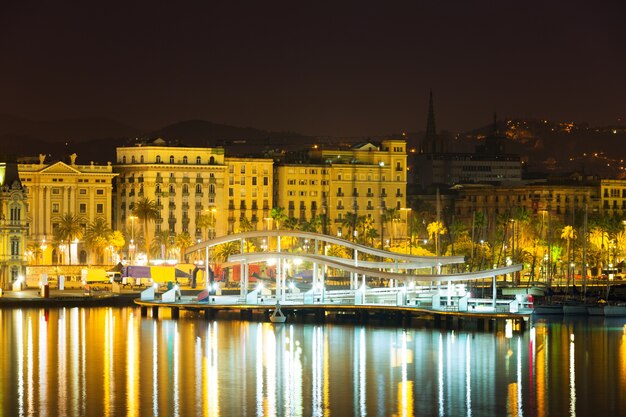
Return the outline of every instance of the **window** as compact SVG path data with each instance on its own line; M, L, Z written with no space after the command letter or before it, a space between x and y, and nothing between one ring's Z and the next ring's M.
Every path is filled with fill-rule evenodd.
M135 164L134 163L136 162L134 154L131 158L131 163Z
M97 189L96 192L97 195L104 195L104 190L102 189Z
M141 155L140 158L140 162L143 163L144 163L144 155Z
M175 160L173 155L170 155L169 159L169 163L172 164L174 164Z
M16 256L19 255L19 240L17 239L12 239L11 242L11 254L12 256Z
M53 203L52 206L52 212L55 213L59 213L59 203Z
M59 195L60 193L60 189L58 188L53 188L52 190L52 194L55 195Z
M96 213L99 214L103 214L104 212L104 205L102 203L98 203L96 206Z
M86 195L87 193L87 189L83 188L79 189L79 194L82 195Z
M123 156L122 159L122 163L125 164L126 164L126 156Z
M257 185L257 177L253 177L252 180L252 185L255 186Z
M196 158L196 164L199 165L201 164L201 158L202 157L198 156Z
M269 181L268 177L263 177L263 185L265 186L269 185Z
M79 206L79 213L84 214L86 213L86 204L84 203L80 203Z
M188 158L187 156L183 156L183 164L187 164L188 162Z
M196 194L200 194L202 191L202 185L200 184L196 184Z
M156 163L161 163L161 157L162 156L158 155L156 157Z

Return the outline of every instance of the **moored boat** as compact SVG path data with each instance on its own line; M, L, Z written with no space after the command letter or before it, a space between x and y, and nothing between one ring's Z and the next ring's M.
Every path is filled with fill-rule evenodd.
M587 306L588 315L591 316L603 316L605 315L604 310L604 306L600 304L596 305L591 305Z
M557 304L548 304L546 305L536 305L534 308L533 313L539 315L558 315L563 314L563 305Z
M566 304L562 306L563 308L563 314L568 315L588 315L588 306L585 304Z
M275 309L274 309L272 314L270 317L270 321L273 323L285 323L286 321L286 316L282 313L281 309L280 304L277 304Z
M604 307L604 313L605 317L626 317L626 306L610 306L608 305Z

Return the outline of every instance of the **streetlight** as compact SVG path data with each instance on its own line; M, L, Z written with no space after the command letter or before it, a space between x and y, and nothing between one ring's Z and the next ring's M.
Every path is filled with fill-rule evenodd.
M412 208L400 208L400 212L404 211L406 216L405 219L405 236L407 243L407 253L409 250L409 246L411 249L411 254L412 252L412 232L410 229L409 219L412 219L412 217L409 217L411 213ZM411 236L409 236L409 233L411 233ZM411 238L409 241L409 237Z
M44 264L45 258L45 252L47 248L47 244L45 238L43 238L41 243L40 246L42 252L41 257L42 255L42 264Z
M131 265L133 265L134 259L135 243L134 245L134 221L136 218L136 216L132 215L129 218L131 222L131 238L129 246L130 257L130 261Z

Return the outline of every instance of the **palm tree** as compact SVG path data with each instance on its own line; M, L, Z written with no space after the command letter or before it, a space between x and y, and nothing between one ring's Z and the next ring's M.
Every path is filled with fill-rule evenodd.
M175 245L178 250L179 254L179 260L182 261L184 253L187 248L193 245L193 240L191 236L188 232L183 232L175 236Z
M171 255L172 251L175 247L174 240L172 236L168 230L162 230L158 233L156 233L154 238L151 243L150 248L150 253L155 256L163 258L167 258Z
M356 230L357 218L357 214L353 212L347 212L345 216L342 220L342 226L347 230L347 234L343 237L348 240L354 240L354 231Z
M142 222L143 228L143 232L145 243L145 247L147 259L149 259L150 245L150 240L148 234L148 223L155 220L159 218L160 214L160 211L155 201L151 200L146 197L143 197L137 202L133 208L133 214Z
M105 249L109 246L110 236L112 231L107 221L103 218L97 218L87 226L84 237L84 241L88 249L96 255L96 262L101 264Z
M241 216L239 220L239 231L242 232L246 232L254 230L254 227L252 223L247 217L243 216Z
M215 216L210 214L202 213L197 220L197 227L204 231L205 240L209 239L208 232L209 230L215 228Z
M570 244L573 239L576 239L576 232L573 226L567 225L562 229L561 239L565 239L567 243L567 282L566 291L569 287L570 273L571 251Z
M382 217L382 221L391 225L396 221L400 220L400 211L394 207L389 208L385 208ZM388 230L390 230L391 241L395 240L395 232L392 227L388 227Z
M439 235L444 235L447 231L442 222L438 221L435 221L428 224L427 229L428 234L430 239L435 239L435 250L436 256L439 256Z
M54 234L56 242L61 242L62 245L67 241L68 248L72 241L82 238L83 233L83 228L81 224L80 219L77 215L68 212L62 215ZM68 251L69 257L69 264L71 264L71 251Z
M274 221L276 224L276 229L280 229L282 223L286 220L287 220L288 216L286 215L284 207L273 207L270 212L270 216Z

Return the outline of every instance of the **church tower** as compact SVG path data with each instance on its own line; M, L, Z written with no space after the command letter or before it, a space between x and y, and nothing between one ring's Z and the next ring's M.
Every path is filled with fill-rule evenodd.
M437 134L434 111L433 96L432 89L429 96L429 105L425 135L423 137L420 149L420 153L429 154L444 153L445 151L443 144L443 138Z

